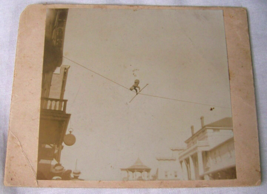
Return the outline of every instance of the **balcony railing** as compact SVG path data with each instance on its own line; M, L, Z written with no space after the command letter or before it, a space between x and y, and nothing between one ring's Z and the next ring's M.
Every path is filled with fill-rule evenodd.
M199 140L201 141L198 140L194 140L196 141L193 141L187 144L187 148L188 148L195 146L199 146L197 147L204 146L208 146L209 145L208 141L204 140Z
M50 110L61 111L65 113L66 113L67 100L51 98L42 98L41 101L41 108L43 109Z
M208 146L209 144L210 143L206 140L201 140L203 141L197 141L197 146Z

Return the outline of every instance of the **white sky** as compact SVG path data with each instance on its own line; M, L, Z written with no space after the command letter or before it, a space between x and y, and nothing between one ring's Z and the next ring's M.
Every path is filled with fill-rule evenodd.
M121 180L120 168L125 168L131 166L139 156L144 164L152 168L153 175L158 167L157 156L171 156L170 147L185 147L184 141L191 135L190 126L194 124L196 132L200 127L200 117L204 115L206 124L231 115L231 108L221 108L216 106L230 107L230 98L226 49L222 11L218 10L139 10L69 9L65 35L64 52L65 56L110 79L129 88L133 85L134 79L139 79L141 88L148 84L143 92L147 94L201 103L209 104L212 106L206 106L138 95L133 101L129 103L134 93L107 80L65 59L62 64L70 66L65 95L65 99L68 99L67 112L71 114L71 126L77 142L71 147L65 146L62 152L62 165L68 169L74 169L76 159L78 159L78 168L82 173L80 177L87 180ZM211 107L215 107L214 111L210 111Z

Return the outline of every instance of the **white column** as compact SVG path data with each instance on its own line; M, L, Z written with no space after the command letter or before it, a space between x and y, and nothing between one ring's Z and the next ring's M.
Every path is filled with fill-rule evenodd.
M183 180L188 180L188 174L185 161L184 159L182 162L182 168L183 176Z
M210 180L209 174L208 176L207 173L204 177L204 180Z
M198 155L198 162L199 172L199 176L202 175L203 175L204 171L203 159L202 155L202 151L199 151L197 155Z
M195 180L195 170L194 163L191 155L189 158L190 165L191 179L191 180Z
M142 177L145 181L146 179L146 173L145 169L142 173Z

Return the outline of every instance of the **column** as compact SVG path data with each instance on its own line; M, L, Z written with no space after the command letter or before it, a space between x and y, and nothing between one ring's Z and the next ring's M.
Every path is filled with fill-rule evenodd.
M203 159L202 155L202 151L200 151L197 153L198 157L198 162L199 172L199 176L203 175L204 171Z
M127 180L129 180L129 171L127 169Z
M194 163L191 155L189 158L190 165L191 179L191 180L195 180L195 170Z
M134 180L134 171L131 171L132 175L132 180Z
M205 174L207 175L204 175L204 180L210 180L210 179L209 175Z
M142 179L146 180L145 171L144 169L142 172Z
M185 160L183 160L182 163L182 168L183 176L183 180L188 180L188 174L185 162Z

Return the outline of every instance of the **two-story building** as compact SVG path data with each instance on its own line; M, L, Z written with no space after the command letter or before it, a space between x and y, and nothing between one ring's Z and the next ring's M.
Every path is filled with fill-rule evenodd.
M204 123L204 117L201 117L201 129L194 133L194 128L192 125L191 130L192 136L185 141L187 147L179 155L179 159L180 165L182 169L183 175L183 180L198 180L203 179L207 180L214 179L232 179L236 178L235 155L233 132L232 118L228 117L206 125Z
M156 158L159 164L156 175L156 180L197 180L228 179L232 179L236 178L235 154L233 132L232 118L227 117L206 125L204 123L204 117L201 117L201 127L196 133L193 126L191 126L191 136L185 141L186 145L186 148L172 148L172 157L160 157Z

